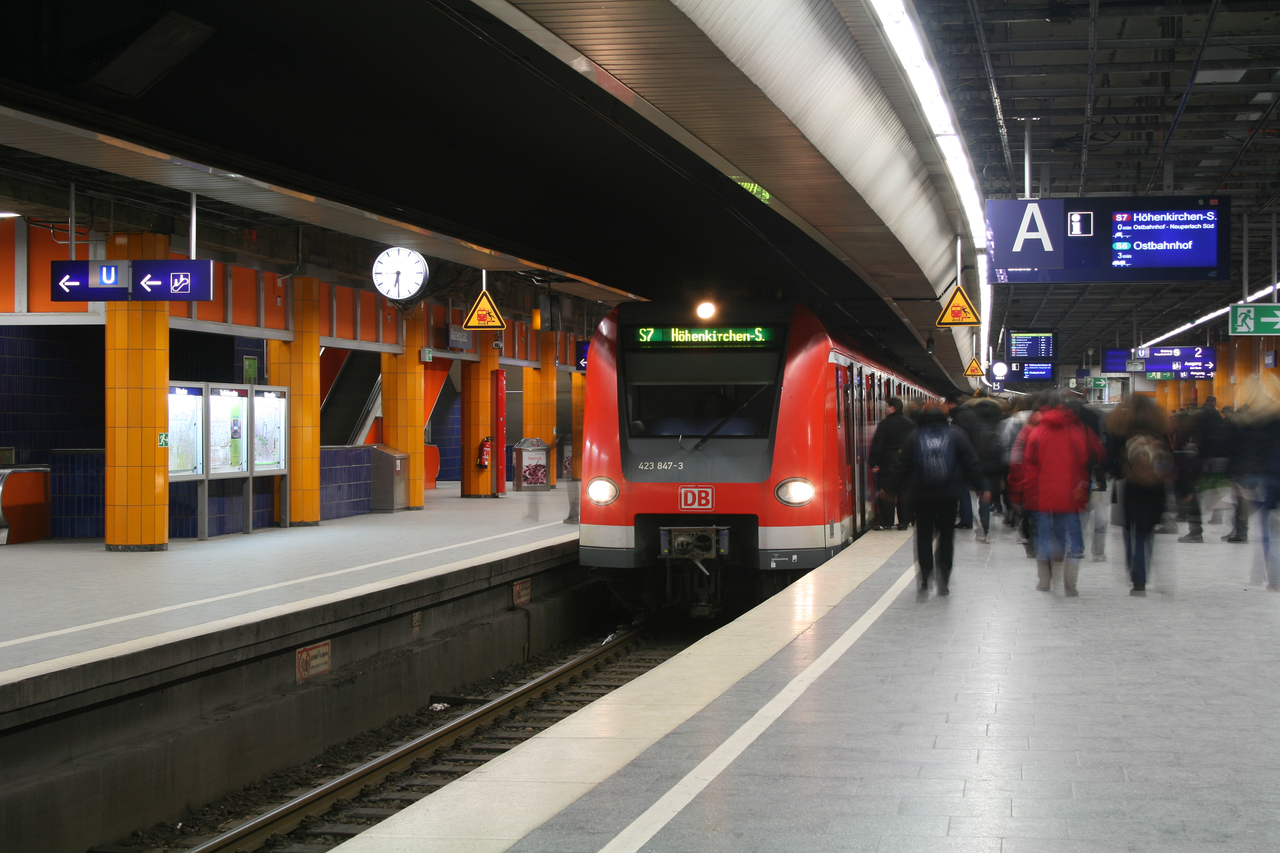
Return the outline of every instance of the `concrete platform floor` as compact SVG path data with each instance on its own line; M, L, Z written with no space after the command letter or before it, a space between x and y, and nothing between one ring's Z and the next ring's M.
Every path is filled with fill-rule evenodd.
M595 705L343 846L343 851L520 851L526 853L657 851L979 851L983 853L1104 853L1114 851L1253 853L1280 849L1280 596L1260 585L1258 545L1221 542L1222 525L1206 527L1205 544L1178 544L1171 535L1158 535L1148 596L1130 596L1116 527L1109 530L1107 562L1084 562L1077 599L1035 590L1035 566L1007 531L987 545L958 530L956 568L949 597L915 593L910 534L875 533L723 631ZM871 570L850 554L875 552Z
M211 626L253 619L255 613L302 605L315 599L426 572L447 572L450 565L513 549L526 550L538 542L577 537L577 526L563 523L570 509L567 487L545 492L511 492L501 499L461 499L458 483L441 483L441 488L425 491L425 510L360 516L323 522L319 527L269 528L205 540L172 539L168 551L147 553L106 552L102 540L50 540L0 547L0 587L3 591L3 617L0 621L0 685L206 630Z

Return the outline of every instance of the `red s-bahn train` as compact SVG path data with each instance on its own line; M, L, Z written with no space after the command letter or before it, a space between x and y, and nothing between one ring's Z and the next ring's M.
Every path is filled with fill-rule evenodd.
M623 303L601 323L591 341L586 383L580 537L580 562L607 572L613 580L637 583L619 594L639 607L635 594L643 589L645 607L680 604L696 615L711 615L723 605L726 587L750 580L765 595L832 557L873 524L874 480L866 460L871 438L891 396L919 403L935 395L870 359L852 343L831 333L811 311L793 302L757 302L718 306L648 303Z

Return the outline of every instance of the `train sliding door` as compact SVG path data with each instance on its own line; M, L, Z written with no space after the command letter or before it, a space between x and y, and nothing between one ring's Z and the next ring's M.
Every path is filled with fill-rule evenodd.
M854 448L853 458L856 487L856 506L855 515L859 532L867 529L867 516L869 467L864 449L868 447L866 409L864 403L864 397L867 391L867 378L859 365L856 375L856 381L852 383L853 397L851 401L854 417L850 419L854 426L853 434Z

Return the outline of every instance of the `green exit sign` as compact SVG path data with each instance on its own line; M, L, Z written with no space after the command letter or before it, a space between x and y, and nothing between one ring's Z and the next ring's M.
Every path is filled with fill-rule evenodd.
M1096 389L1105 389L1107 386L1107 377L1089 377L1089 387Z
M1148 371L1145 376L1149 380L1171 380L1175 378L1173 371Z

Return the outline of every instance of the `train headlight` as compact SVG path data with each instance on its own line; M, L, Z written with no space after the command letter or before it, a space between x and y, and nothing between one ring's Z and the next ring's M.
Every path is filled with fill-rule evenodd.
M619 489L613 481L607 478L600 477L591 480L587 487L587 496L591 503L598 506L605 506L615 501L619 494Z
M797 507L806 505L811 502L817 491L812 483L802 478L793 478L781 482L775 490L775 497L785 505Z

